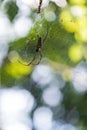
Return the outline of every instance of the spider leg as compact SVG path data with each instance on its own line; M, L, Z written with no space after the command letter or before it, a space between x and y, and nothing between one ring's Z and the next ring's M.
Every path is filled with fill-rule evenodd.
M42 56L42 52L40 47L38 52L39 54L39 61L35 64L33 64L33 60L34 62L36 57L36 52L35 54L32 60L32 61L27 64L23 64L23 65L28 66L32 64L33 65L37 65L41 62Z
M27 64L25 64L19 61L17 61L23 65L28 66L32 64L36 57L36 52L32 60L30 60L32 61Z
M36 57L36 52L32 60L30 60L32 61L25 65L27 66L31 65L35 59Z

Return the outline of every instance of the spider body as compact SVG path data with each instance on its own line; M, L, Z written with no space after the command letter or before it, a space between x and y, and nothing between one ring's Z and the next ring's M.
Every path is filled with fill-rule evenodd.
M39 36L38 41L36 48L36 52L39 52L39 49L42 48L43 42L42 38L40 37Z
M42 58L42 49L43 41L42 37L38 37L38 41L36 47L34 56L31 62L26 65L28 66L32 64L33 64L33 62L36 58L36 54L39 53L39 59L37 63L34 65L38 65L40 62Z

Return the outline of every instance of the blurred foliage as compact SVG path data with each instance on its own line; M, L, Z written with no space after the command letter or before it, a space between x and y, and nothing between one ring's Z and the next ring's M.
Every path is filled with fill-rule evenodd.
M15 2L13 1L8 1L5 5L6 12L10 21L13 21L18 12L18 8Z
M31 61L35 53L35 51L38 39L38 35L44 39L47 32L48 30L48 35L46 41L45 39L44 45L42 49L43 55L42 64L48 64L54 68L54 70L61 70L61 75L65 69L70 69L84 59L85 60L87 60L87 1L85 0L67 0L68 4L65 8L61 8L59 7L55 4L51 2L50 2L49 6L42 10L41 14L36 14L36 11L31 11L30 18L32 18L33 24L33 25L26 37L16 39L10 43L9 44L9 49L7 57L4 60L3 66L0 68L1 72L1 85L4 86L10 87L16 85L25 86L25 88L31 91L35 96L39 105L41 104L40 100L38 100L38 96L39 96L41 92L42 91L34 87L35 85L34 81L28 80L26 79L30 78L30 76L35 66L25 66L18 62L19 61L23 63L26 63ZM64 105L66 109L71 110L75 105L80 115L80 123L87 128L87 104L86 97L87 99L87 94L81 95L76 93L72 88L71 82L69 77L71 76L68 73L68 81L65 81L66 85L64 89L62 90L64 94L64 98L63 105ZM9 1L5 6L5 10L7 14L9 19L11 22L14 20L18 13L18 7L14 1ZM50 21L46 19L44 14L50 13L48 12L53 12L56 17L54 21L50 20ZM80 8L81 14L82 15L77 15L73 14L71 10L73 6L78 7L79 10ZM14 55L11 58L11 60L9 60L9 55L13 53L14 51ZM14 61L17 57L18 60ZM38 55L36 60L37 61L38 59ZM59 69L59 64L61 64ZM67 73L65 73L66 77ZM63 65L63 70L62 68Z

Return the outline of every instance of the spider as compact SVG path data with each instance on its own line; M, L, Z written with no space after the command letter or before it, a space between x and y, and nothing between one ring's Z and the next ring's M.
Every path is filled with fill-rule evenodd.
M30 60L32 61L27 64L24 64L19 61L20 63L26 66L28 66L32 64L34 65L38 65L41 61L43 55L42 54L42 47L47 37L48 33L48 30L44 39L41 38L43 37L38 36L38 41L36 46L35 53L32 60ZM39 54L39 60L36 64L32 63L35 61L37 53Z
M37 13L40 13L41 11L42 1L44 0L39 0L39 4L38 8Z

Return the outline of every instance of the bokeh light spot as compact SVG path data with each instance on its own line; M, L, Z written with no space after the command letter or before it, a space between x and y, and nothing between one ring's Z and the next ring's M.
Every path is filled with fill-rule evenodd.
M50 67L44 65L40 65L36 67L32 74L32 77L34 81L42 86L42 87L50 83L53 78L53 72Z
M35 128L39 130L41 129L42 130L50 130L52 126L52 115L53 115L51 110L47 107L40 107L35 110L33 119Z
M45 11L44 15L46 20L50 22L54 21L56 18L56 14L52 11Z
M76 66L72 71L72 82L76 91L79 92L86 92L87 90L87 63L83 62L82 62Z
M77 62L81 60L83 54L82 53L82 47L81 46L76 44L76 45L71 46L71 48L69 50L69 55L70 59L74 62Z
M62 94L58 88L59 87L53 86L52 87L46 88L43 92L43 99L45 103L51 106L55 106L60 105L60 104L62 100Z

